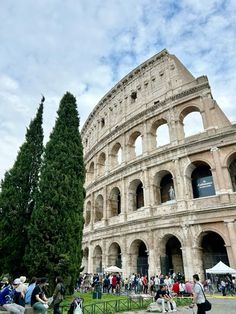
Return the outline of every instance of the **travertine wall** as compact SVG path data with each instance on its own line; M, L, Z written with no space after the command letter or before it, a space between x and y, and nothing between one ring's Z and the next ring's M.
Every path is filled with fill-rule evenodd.
M136 68L107 93L91 113L82 130L86 168L86 197L84 211L85 223L83 245L85 251L83 263L87 272L95 272L121 260L126 275L138 271L138 255L147 259L148 274L153 275L163 271L160 257L172 255L172 270L185 272L186 277L190 277L194 272L203 273L203 240L206 235L213 232L224 242L230 266L236 268L236 195L230 166L236 159L236 125L231 124L212 97L207 77L194 78L176 57L164 50ZM215 193L204 197L194 197L192 183L195 172L197 179L201 174L199 168L208 170L212 177ZM202 120L203 128L201 132L189 137L185 137L184 118L192 112L197 112ZM168 130L169 142L162 146L157 146L156 133L160 126L166 126ZM168 244L170 239L178 239L179 247L176 254L173 244L168 254ZM142 153L137 156L135 150L138 138L142 142ZM167 190L171 184L174 189L174 196L169 199Z

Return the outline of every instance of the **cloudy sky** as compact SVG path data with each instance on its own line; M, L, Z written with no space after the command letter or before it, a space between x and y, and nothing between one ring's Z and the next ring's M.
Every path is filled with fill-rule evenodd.
M211 84L213 96L232 122L236 120L236 111L234 107L236 100L236 0L182 0L177 1L163 0L25 0L1 0L0 5L0 142L1 146L0 161L0 179L5 171L13 165L18 150L24 139L26 128L36 112L42 92L45 96L44 128L45 142L54 124L59 102L66 91L70 91L76 96L82 126L91 111L100 99L114 84L135 67L148 58L165 48L171 53L176 55L192 73L196 77L202 75L207 75Z

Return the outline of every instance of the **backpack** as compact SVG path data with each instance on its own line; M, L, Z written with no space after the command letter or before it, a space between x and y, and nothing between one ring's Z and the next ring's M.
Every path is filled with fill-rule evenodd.
M65 286L61 284L60 293L62 293L60 294L64 296L66 291L65 287L63 287Z

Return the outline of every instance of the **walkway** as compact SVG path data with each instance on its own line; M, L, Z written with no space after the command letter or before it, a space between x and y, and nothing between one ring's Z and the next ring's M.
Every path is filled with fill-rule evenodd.
M209 300L212 304L212 310L206 313L213 314L235 314L236 312L236 297L218 297L218 296L213 298L209 297L208 298ZM174 313L185 314L196 314L197 310L195 306L193 310L187 307L183 307L185 308L179 308L177 312ZM148 314L149 312L143 310L141 311L137 311L121 312L124 314Z

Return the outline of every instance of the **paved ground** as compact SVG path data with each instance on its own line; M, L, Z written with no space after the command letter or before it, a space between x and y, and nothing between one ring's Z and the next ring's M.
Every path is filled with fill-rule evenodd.
M207 297L212 304L212 310L205 313L216 314L236 314L236 297L217 297L215 298ZM183 314L196 314L197 310L195 306L193 310L187 307L183 307L185 308L179 308L177 312L174 313ZM141 311L137 311L123 312L123 314L148 314L148 312L143 310Z

